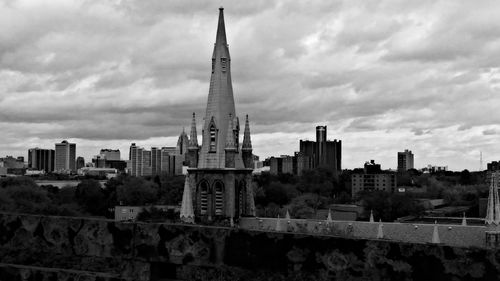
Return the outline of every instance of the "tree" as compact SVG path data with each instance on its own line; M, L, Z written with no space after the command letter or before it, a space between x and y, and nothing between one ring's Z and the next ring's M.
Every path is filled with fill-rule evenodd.
M315 215L318 209L322 208L326 208L329 203L330 203L330 199L324 196L321 196L317 194L311 193L307 193L293 199L290 204L290 209L294 217L299 218L313 218Z
M6 178L0 179L0 188L5 188L11 186L25 186L35 188L39 187L38 186L31 178L27 177L8 177Z
M334 188L336 183L334 179L333 174L330 170L322 168L317 168L317 169L305 171L301 177L297 188L300 192L305 193L314 193L322 196L331 197L334 192Z
M183 190L184 190L185 176L171 176L166 174L162 174L157 180L155 176L155 182L158 182L158 193L159 201L163 204L175 205L179 204L182 200Z
M122 185L118 186L117 193L117 198L120 203L124 204L137 206L154 203L157 198L157 192L155 188L153 183L144 179L135 177L131 177L126 179Z
M75 192L75 196L77 203L85 209L88 212L93 215L104 215L106 210L105 197L100 184L97 180L91 179L87 179L80 182L76 188Z
M12 185L6 187L4 191L3 197L4 197L3 201L5 201L9 204L8 211L14 212L27 213L43 213L47 208L50 204L50 200L47 195L46 191L37 186L25 185L16 186Z
M367 217L369 212L373 211L375 217L378 217L385 221L393 221L400 217L411 215L420 215L424 208L416 202L413 198L405 194L394 194L383 191L373 191L371 192L364 192L360 193L360 197L363 203L365 210L365 216Z
M470 173L470 172L466 169L461 172L460 173L460 181L459 179L460 184L464 185L468 185L472 183L472 177Z

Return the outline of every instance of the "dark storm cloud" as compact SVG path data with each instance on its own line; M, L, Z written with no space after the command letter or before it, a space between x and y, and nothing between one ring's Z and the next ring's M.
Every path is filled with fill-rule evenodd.
M407 148L417 151L417 165L454 163L451 168L468 168L475 151L490 149L489 155L500 152L492 143L498 132L500 94L500 39L499 4L494 1L475 3L442 0L403 2L389 1L233 1L224 4L228 42L230 46L236 109L240 118L249 113L256 154L263 156L293 153L300 138L313 138L315 125L328 124L329 138L343 138L345 167L360 166L371 154L387 168L394 166L395 151ZM0 128L7 144L2 154L23 153L29 146L46 145L67 138L78 140L81 153L88 157L104 146L125 148L134 140L147 145L170 145L185 126L188 132L192 111L197 113L199 135L209 87L210 66L220 1L91 1L70 1L0 1L0 93Z

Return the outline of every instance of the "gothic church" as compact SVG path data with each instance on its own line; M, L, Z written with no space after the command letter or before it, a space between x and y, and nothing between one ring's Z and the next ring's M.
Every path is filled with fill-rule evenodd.
M245 119L245 124L243 141L240 145L240 121L236 114L233 93L231 75L231 61L226 36L223 9L222 6L219 10L218 26L215 45L212 58L212 67L208 99L202 132L202 145L198 146L195 114L193 113L187 156L189 164L188 174L186 178L180 216L184 222L205 221L211 221L220 219L235 218L242 216L253 216L255 212L252 184L253 159L248 114Z

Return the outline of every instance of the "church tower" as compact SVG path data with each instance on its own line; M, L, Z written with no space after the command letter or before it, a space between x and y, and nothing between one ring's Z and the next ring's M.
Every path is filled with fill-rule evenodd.
M191 188L190 195L195 219L199 221L208 221L254 215L255 210L252 187L252 167L247 165L249 154L251 158L251 143L248 147L250 139L247 117L243 147L240 146L239 137L240 128L239 119L236 114L233 93L231 75L231 61L226 36L223 10L222 6L219 10L219 15L216 39L212 59L211 78L202 134L202 143L199 147L196 138L196 124L194 113L191 127L191 138L188 150L189 166L187 178ZM190 199L183 199L183 204Z

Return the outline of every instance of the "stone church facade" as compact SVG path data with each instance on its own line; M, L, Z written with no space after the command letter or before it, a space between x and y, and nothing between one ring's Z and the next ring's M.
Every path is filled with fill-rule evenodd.
M240 121L236 114L233 93L231 75L231 61L226 37L223 8L220 8L216 39L212 59L212 69L208 99L202 132L202 143L200 147L197 138L196 117L193 113L187 156L189 167L186 179L181 210L181 219L187 222L202 221L211 221L219 219L236 218L243 216L253 216L255 212L252 184L253 161L248 116L246 116L243 140L240 145Z

